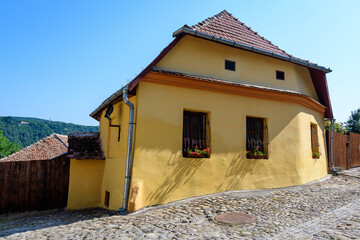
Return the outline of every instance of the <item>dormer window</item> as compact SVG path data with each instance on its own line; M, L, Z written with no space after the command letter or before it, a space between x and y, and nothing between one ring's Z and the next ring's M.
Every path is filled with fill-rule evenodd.
M235 71L235 63L234 61L226 60L225 61L225 68L226 70Z
M285 73L282 71L276 70L276 79L279 80L285 80Z

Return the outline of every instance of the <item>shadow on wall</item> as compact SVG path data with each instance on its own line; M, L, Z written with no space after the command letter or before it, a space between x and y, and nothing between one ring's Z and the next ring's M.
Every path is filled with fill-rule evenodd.
M172 148L165 142L159 140L148 142L145 148L154 149L160 153L164 149L168 150L171 149L172 153L167 159L167 163L168 171L159 173L158 171L157 176L162 175L164 180L158 184L158 187L147 195L146 200L148 202L160 204L165 203L170 197L170 196L181 188L193 178L197 171L203 164L207 164L208 159L190 158L182 158L181 153L176 149ZM237 152L233 152L237 149L233 146L226 146L222 151L214 153L214 157L218 154L222 154L226 155L223 162L219 161L219 169L216 171L222 171L221 173L217 172L214 176L208 175L209 179L220 176L219 182L212 182L208 184L215 185L216 192L233 190L241 188L243 179L254 174L264 166L266 161L274 161L279 159L282 161L290 161L283 158L275 157L274 153L284 156L283 150L279 148L272 148L271 153L271 159L246 159L245 146ZM312 115L312 111L305 109L301 106L292 106L285 116L282 109L271 109L273 117L268 119L269 137L270 145L281 134L281 142L294 143L289 146L290 149L296 151L296 155L304 151L298 148L300 130L305 128L310 130L310 122L308 122L309 117L304 116L301 118L297 118L299 114L307 114ZM212 129L211 134L218 143L226 142L226 139L222 140L222 134L216 135L222 129ZM174 126L164 123L165 132L174 132ZM293 163L295 169L292 174L301 174L301 172L297 171L297 167L301 167L301 161ZM149 136L156 136L155 128L146 130ZM321 115L315 115L315 120L320 124L322 117ZM275 174L274 169L269 168L269 174ZM312 143L309 137L308 143L300 143L304 145ZM191 185L187 190L192 191ZM215 158L210 161L216 162ZM295 179L300 176L294 175ZM240 144L245 145L244 141ZM264 117L270 114L266 113ZM246 121L241 123L245 125ZM223 168L224 164L228 165ZM265 112L271 110L264 110Z
M229 165L224 176L224 180L221 183L217 189L219 191L226 191L231 190L238 189L241 184L241 182L247 174L253 174L265 163L266 159L247 159L245 153L239 154L235 153Z
M168 161L168 166L177 166L167 173L165 180L156 190L148 195L147 200L151 202L156 202L160 204L165 202L165 200L169 198L170 195L182 186L186 184L203 163L206 160L198 158L190 158L186 159L182 158L181 154L172 153Z

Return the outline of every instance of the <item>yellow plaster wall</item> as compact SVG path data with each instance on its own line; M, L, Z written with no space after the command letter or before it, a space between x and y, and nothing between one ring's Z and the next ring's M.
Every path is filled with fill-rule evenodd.
M186 35L156 66L163 69L178 71L197 75L206 76L238 82L247 83L292 90L300 92L317 100L318 98L312 83L311 77L307 68L299 65L239 49L191 36ZM225 70L224 65L225 59L236 62L236 71ZM276 79L276 70L285 71L285 81Z
M176 87L145 82L140 82L136 96L129 98L135 105L135 116L134 155L129 206L135 209L150 205L164 203L189 197L231 190L281 187L302 184L327 175L323 115L296 104L260 99L207 91ZM308 70L304 67L283 61L189 36L185 36L157 65L159 68L235 81L298 91L318 100ZM68 209L98 206L103 207L106 190L110 192L109 209L116 210L122 206L125 172L129 109L123 102L114 104L114 111L111 116L113 125L121 125L120 143L117 141L118 129L109 126L109 121L104 117L105 111L101 115L99 128L106 159L100 162L72 160ZM211 146L214 152L209 159L191 159L182 157L182 122L184 109L208 112L211 126ZM246 138L246 116L262 117L267 119L269 131L270 147L270 157L266 160L254 160L245 158ZM312 159L311 152L310 122L318 124L320 149L323 155L318 159ZM224 59L236 61L236 72L224 70ZM286 81L276 80L275 70L285 71ZM89 182L83 179L92 178L92 173L97 177ZM91 199L85 198L88 193ZM132 194L135 188L136 195Z
M101 191L101 206L104 206L105 195L105 191L110 192L109 209L114 210L118 210L122 205L125 174L126 157L128 133L129 113L129 108L122 100L121 102L114 104L114 110L111 116L113 126L114 125L121 125L120 142L118 142L118 128L114 127L109 127L109 120L104 117L106 111L103 111L100 121L99 128L106 159L105 162L103 183ZM128 99L135 105L135 118L136 116L137 96L133 96ZM135 131L136 126L134 128Z
M70 166L69 192L68 197L67 210L84 208L97 207L102 206L100 201L101 197L100 193L102 186L103 177L104 169L104 160L81 160L71 159Z
M327 167L325 147L323 115L296 104L200 90L165 85L146 82L141 82L138 89L138 102L136 140L133 170L133 175L131 186L142 186L141 193L141 199L137 199L138 208L145 206L164 203L189 197L231 190L273 188L303 184L324 177L327 173ZM211 145L213 152L210 158L200 159L182 158L183 109L197 110L209 113L211 132ZM265 160L246 159L246 116L253 116L266 118L268 123L270 146L270 158ZM312 159L310 128L310 123L317 123L321 155L320 159Z

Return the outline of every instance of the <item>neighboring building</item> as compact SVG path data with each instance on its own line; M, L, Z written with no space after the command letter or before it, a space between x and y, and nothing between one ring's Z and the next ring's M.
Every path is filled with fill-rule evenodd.
M0 162L11 161L19 161L40 160L44 160L51 159L63 154L67 153L68 149L68 136L64 135L56 134L51 134L51 135L40 140L4 158L0 159Z
M107 98L91 115L100 122L100 137L106 160L99 154L87 157L88 153L79 152L71 158L68 209L91 207L104 207L115 210L120 208L132 211L146 206L160 204L190 197L232 190L275 188L302 184L327 176L327 156L325 140L324 118L333 118L325 74L332 70L292 56L265 39L227 12L224 11L191 27L186 25L173 33L175 38L148 67L126 86ZM129 122L130 109L126 103L127 94L135 109L134 122ZM127 159L131 160L130 175L125 176ZM128 133L132 126L134 130L132 141L128 141ZM129 188L125 187L125 179L129 180ZM196 147L203 151L193 153Z

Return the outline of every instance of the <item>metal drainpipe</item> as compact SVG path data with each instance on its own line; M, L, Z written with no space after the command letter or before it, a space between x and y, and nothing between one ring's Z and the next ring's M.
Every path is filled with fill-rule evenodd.
M133 103L130 102L128 98L128 86L125 86L123 90L123 99L125 104L129 106L130 110L129 117L129 125L128 136L127 151L126 164L125 181L124 186L123 201L122 206L119 210L120 214L124 215L128 214L127 206L128 202L129 194L130 181L131 177L131 169L132 149L133 135L134 117L134 107Z
M332 174L336 176L337 175L338 175L336 168L335 170L334 155L334 129L335 119L333 119L335 118L331 119L331 154L332 166L331 170Z

